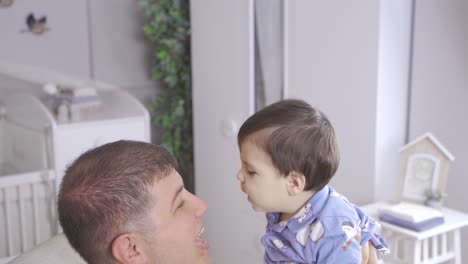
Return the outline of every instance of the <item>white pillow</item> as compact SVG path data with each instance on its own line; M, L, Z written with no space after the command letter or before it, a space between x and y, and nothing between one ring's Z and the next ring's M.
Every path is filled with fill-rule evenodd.
M39 263L56 264L87 264L79 255L70 245L67 239L63 233L61 233L38 245L32 249L22 254L13 260L10 264L35 264Z

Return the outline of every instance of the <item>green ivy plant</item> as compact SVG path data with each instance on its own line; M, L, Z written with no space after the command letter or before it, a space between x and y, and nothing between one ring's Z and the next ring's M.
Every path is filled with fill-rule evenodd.
M176 156L179 164L179 169L184 178L185 184L188 189L193 191L193 153L192 120L191 68L190 53L190 31L189 0L140 0L146 20L144 28L144 33L151 43L154 57L154 67L153 74L154 78L162 83L165 88L163 95L157 97L150 106L150 111L152 115L152 121L161 131L164 145Z

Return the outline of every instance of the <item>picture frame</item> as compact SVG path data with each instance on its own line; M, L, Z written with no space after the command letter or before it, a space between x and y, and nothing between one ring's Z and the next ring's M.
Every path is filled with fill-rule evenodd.
M427 133L407 144L400 150L401 170L401 181L400 200L423 204L428 200L427 193L445 193L446 189L450 164L454 161L454 157L431 133Z
M423 153L424 154L416 153L418 154L411 155L408 160L408 164L406 167L405 179L403 187L403 196L407 198L419 201L425 201L426 197L427 190L437 190L441 188L438 186L440 173L440 160L433 156L429 154Z

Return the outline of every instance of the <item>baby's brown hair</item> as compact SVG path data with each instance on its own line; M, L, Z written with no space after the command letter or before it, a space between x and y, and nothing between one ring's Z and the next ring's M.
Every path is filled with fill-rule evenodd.
M319 110L313 107L303 100L287 99L272 104L257 112L247 119L241 127L238 134L238 144L240 149L246 140L251 140L261 148L271 157L273 165L277 168L282 175L287 175L291 172L298 172L306 176L306 184L304 190L318 191L327 185L337 170L340 160L339 149L334 129L327 117Z

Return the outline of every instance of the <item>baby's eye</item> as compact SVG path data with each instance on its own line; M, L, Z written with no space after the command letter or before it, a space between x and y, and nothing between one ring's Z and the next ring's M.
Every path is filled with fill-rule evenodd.
M247 170L247 174L250 176L252 176L256 174L256 172L255 171Z

